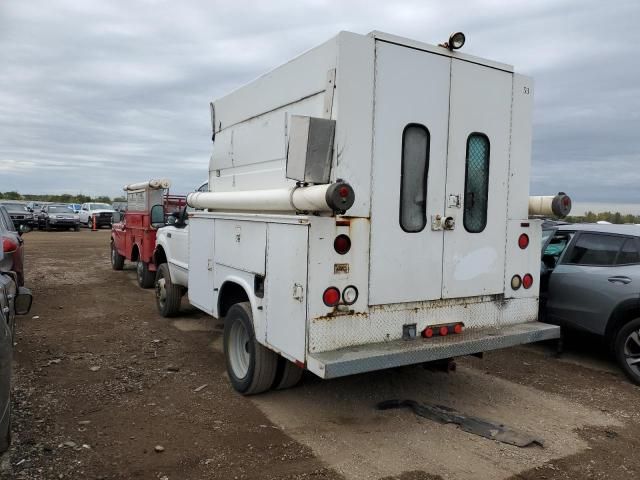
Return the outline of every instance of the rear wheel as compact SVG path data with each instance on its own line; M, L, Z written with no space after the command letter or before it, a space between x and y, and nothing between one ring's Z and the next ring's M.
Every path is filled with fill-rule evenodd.
M614 349L617 361L630 380L640 386L640 318L637 318L624 325L619 331L615 338Z
M125 257L119 254L116 247L114 242L112 240L111 245L111 264L113 270L122 270L124 266ZM76 231L79 229L76 227Z
M281 356L278 359L277 371L272 388L280 390L291 388L298 384L301 379L304 372L304 369L298 366L292 362Z
M169 267L165 262L158 267L155 284L156 303L159 313L164 317L172 317L179 313L183 289L181 286L175 285L171 282Z
M138 283L141 288L151 288L154 284L154 273L149 270L148 263L138 260L136 267L137 279Z
M245 395L258 394L270 389L275 379L278 359L278 355L256 341L252 321L250 302L243 302L232 305L225 317L224 332L224 350L228 375L235 390Z

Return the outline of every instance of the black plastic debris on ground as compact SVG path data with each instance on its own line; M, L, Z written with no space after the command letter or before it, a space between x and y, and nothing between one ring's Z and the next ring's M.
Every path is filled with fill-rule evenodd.
M496 423L483 419L466 415L448 407L421 403L411 400L399 400L395 399L381 402L377 404L377 409L382 410L404 408L408 408L414 411L414 413L422 417L444 424L452 423L457 425L464 431L504 443L520 447L526 447L532 445L544 446L542 440L522 432L514 430L502 424Z

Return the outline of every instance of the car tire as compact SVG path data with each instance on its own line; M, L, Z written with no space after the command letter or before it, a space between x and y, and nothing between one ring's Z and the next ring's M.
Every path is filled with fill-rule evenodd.
M622 326L615 337L614 346L615 355L618 363L630 380L635 384L640 385L640 318L636 318Z
M277 369L278 355L257 342L252 323L251 307L249 302L242 302L231 306L224 320L224 351L228 376L234 389L244 395L249 395L261 393L270 389L274 382Z
M277 371L272 388L279 390L291 388L298 384L300 381L305 370L292 362L281 356L278 359Z
M137 280L140 287L145 289L153 287L155 282L155 274L149 270L148 263L138 260L136 267Z
M9 394L9 402L8 407L6 413L6 417L2 421L0 425L0 454L8 450L11 444L12 439L11 430L11 410L12 412L11 403L11 397Z
M112 240L111 245L111 252L110 256L112 269L118 271L123 269L125 260L125 257L118 252L114 242Z
M170 271L167 263L162 263L158 268L156 275L155 285L156 301L156 305L161 316L166 318L176 316L180 310L181 300L183 293L183 287L173 284L170 277Z
M76 233L77 232L80 230L79 224L75 224L77 225L74 225L73 229Z
M45 222L45 231L50 232L52 230L48 220L46 221Z

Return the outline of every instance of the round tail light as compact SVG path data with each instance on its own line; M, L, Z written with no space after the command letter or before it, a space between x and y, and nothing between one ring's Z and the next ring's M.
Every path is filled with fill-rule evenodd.
M527 234L524 233L520 235L518 239L518 244L521 249L525 249L528 247L529 243L529 238Z
M18 243L9 238L3 238L2 241L2 245L4 254L5 253L11 253L16 251L18 247Z
M520 276L516 274L516 275L513 276L511 280L511 288L514 290L518 290L522 285L522 280Z
M323 301L326 306L331 307L338 305L340 298L340 291L335 287L329 287L324 291L323 296Z
M441 326L439 330L440 336L445 336L449 333L448 328L447 326Z
M456 324L454 327L454 331L457 335L458 334L462 333L463 329L463 325L461 324Z
M533 284L533 276L530 274L525 274L523 277L522 282L523 286L525 289L529 289Z
M423 337L428 338L434 337L433 336L434 333L432 327L428 327L424 329L422 333Z
M344 234L340 234L335 238L334 243L334 248L337 253L341 255L348 253L351 247L351 241L348 236Z
M358 297L358 291L356 287L354 286L347 286L343 291L342 296L343 300L346 305L351 305L355 303Z

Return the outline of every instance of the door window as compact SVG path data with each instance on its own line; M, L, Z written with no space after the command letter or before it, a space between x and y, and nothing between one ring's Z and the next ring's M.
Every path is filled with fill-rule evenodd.
M463 224L466 230L471 233L480 233L485 229L487 222L487 216L489 181L489 159L490 145L488 137L481 133L474 133L468 136L466 158L465 189Z
M626 239L625 237L602 234L586 233L582 233L577 240L569 253L569 257L565 263L595 266L610 266L615 264L618 253Z
M430 134L425 126L417 124L410 124L405 127L403 134L400 197L400 226L404 231L414 233L422 231L426 224L426 203L429 160Z
M616 263L618 265L622 265L635 264L640 263L640 254L638 250L638 244L636 239L631 238L627 238L622 246L617 258Z

